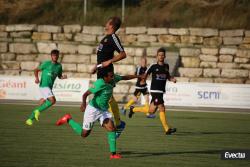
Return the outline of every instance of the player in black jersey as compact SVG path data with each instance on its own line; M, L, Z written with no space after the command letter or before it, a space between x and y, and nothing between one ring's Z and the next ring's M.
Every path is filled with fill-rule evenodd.
M149 118L154 118L155 115L154 114L150 114L149 116L149 94L146 81L145 79L139 79L138 77L138 79L135 86L134 96L129 100L127 104L125 104L122 108L122 112L125 116L126 114L126 110L127 110L131 107L133 108L133 112L141 112L145 113L148 117ZM135 75L143 75L146 73L147 67L147 60L145 56L144 56L141 58L140 65L136 67ZM137 107L131 106L136 102L137 102L142 93L143 97L144 95L145 101L145 105L143 106Z
M170 128L167 123L166 119L164 102L163 97L164 92L165 94L165 89L167 80L171 81L175 83L176 79L170 75L169 70L169 65L165 63L164 64L165 54L165 50L164 48L160 48L157 52L157 63L150 66L146 72L146 78L145 76L146 79L148 75L152 74L152 77L150 91L152 97L150 105L149 110L150 113L154 113L159 107L159 113L160 119L166 135L169 135L175 132L176 132L176 128ZM133 108L131 108L129 114L129 118L130 116L131 118L134 113Z
M126 58L126 54L123 47L120 42L119 38L118 37L115 33L120 27L121 23L121 21L119 17L111 17L107 22L105 28L105 33L106 35L104 37L101 41L97 49L97 65L95 69L94 67L93 74L97 68L97 77L97 78L101 78L103 75L103 71L108 71L114 72L113 62L116 62ZM114 56L114 53L116 50L119 54L116 56Z
M113 62L116 62L126 58L126 54L123 47L120 42L119 38L118 37L115 33L120 27L121 23L121 21L119 17L110 17L105 26L105 36L101 41L98 47L97 52L97 65L93 68L91 72L92 74L96 72L97 72L97 78L103 78L103 74L110 72L114 72L114 69ZM125 122L121 121L120 118L119 108L118 105L113 96L110 100L109 105L110 106L109 111L113 113L115 121L117 132L117 136L118 138L122 131L125 127ZM114 56L114 55L115 50L119 53L118 55Z

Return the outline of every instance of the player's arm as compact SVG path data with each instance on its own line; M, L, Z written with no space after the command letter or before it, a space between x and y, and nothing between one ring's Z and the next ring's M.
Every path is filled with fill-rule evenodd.
M144 73L143 76L143 80L144 78L145 82L150 74Z
M122 51L118 54L120 55L115 56L111 59L103 62L100 64L96 64L91 68L90 73L91 74L95 74L97 70L97 69L106 67L113 63L113 62L117 62L125 58L126 58L126 54L125 51Z
M170 75L169 81L171 81L175 83L177 82L176 78L175 78L171 76Z
M174 77L170 75L169 70L169 65L167 63L168 76L168 80L173 82L176 83L177 81Z
M125 51L121 51L118 55L114 56L111 60L111 64L113 62L117 62L121 60L126 58L126 52Z
M175 83L177 82L176 78L175 78L168 73L168 80Z
M103 62L102 63L102 67L105 67L113 63L113 62L117 62L125 58L126 58L126 54L122 45L121 44L121 43L117 35L113 34L112 33L111 39L112 37L111 42L112 40L112 46L119 54L116 56L115 56L111 59L107 61Z
M60 73L58 76L59 79L67 79L67 75L65 74Z
M82 97L82 101L81 108L80 108L82 112L84 112L87 104L86 101L87 97L91 94L95 94L104 89L105 88L105 84L103 80L98 79L98 80L94 82L92 87L91 87L84 93Z
M39 72L42 71L38 68L35 68L34 71L35 79L35 83L38 84L40 82L39 77Z
M90 71L90 74L95 74L97 70L97 64L94 64Z
M143 77L145 80L146 82L146 80L151 73L152 73L154 66L152 64L143 75Z
M63 71L61 66L59 71L58 78L61 79L67 79L67 75L65 73L63 76L62 71Z
M142 79L143 77L143 75L127 75L125 76L121 76L121 80L130 80L135 78L139 78Z
M87 98L91 93L88 89L82 96L82 103L80 109L83 113L84 112L86 108L87 102L86 103Z
M102 62L103 63L96 66L98 67L106 67L113 63L113 62L117 62L125 58L126 58L126 54L125 51L123 51L119 53L119 55L113 57L112 59Z
M36 85L37 84L40 82L39 77L39 72L45 69L47 65L48 62L46 61L44 62L42 62L38 67L34 69L35 81Z
M57 78L62 79L67 79L67 75L65 74L63 75L62 75L59 77Z

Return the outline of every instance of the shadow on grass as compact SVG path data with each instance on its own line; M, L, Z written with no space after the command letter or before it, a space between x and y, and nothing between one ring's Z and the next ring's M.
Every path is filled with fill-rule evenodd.
M219 154L223 151L221 150L202 150L200 151L188 151L172 152L143 152L129 151L125 151L121 152L121 155L133 155L130 157L149 157L156 156L173 155L190 154L216 154L221 155ZM126 157L127 156L123 157L126 158ZM131 156L127 157L128 158Z

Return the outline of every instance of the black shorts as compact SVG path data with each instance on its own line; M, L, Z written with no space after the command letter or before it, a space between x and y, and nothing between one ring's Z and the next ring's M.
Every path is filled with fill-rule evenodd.
M151 103L155 103L153 104L156 105L164 104L163 95L163 93L153 93L152 91L151 96L152 96Z
M148 89L146 88L142 89L135 89L134 94L134 96L140 96L141 94L145 95L149 94Z

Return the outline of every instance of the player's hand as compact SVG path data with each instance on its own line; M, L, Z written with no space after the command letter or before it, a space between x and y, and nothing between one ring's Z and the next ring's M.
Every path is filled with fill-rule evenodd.
M175 83L178 81L174 78L171 78L171 81Z
M80 108L81 112L85 112L86 106L86 104L82 103Z
M39 78L36 78L35 81L36 84L39 84L40 80L39 82Z
M67 75L61 75L63 76L59 79L67 79Z
M147 75L143 74L138 76L140 79L145 81L146 77L146 76Z
M102 62L102 67L106 67L110 65L111 63L112 65L112 59L110 60L108 60L104 62Z
M96 64L91 68L90 73L91 74L95 74L97 70L97 65Z
M144 80L143 78L140 82L140 85L142 85L146 84L145 78Z

